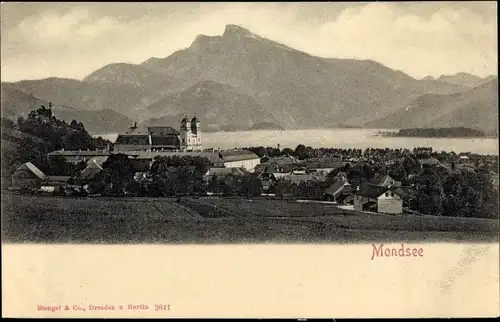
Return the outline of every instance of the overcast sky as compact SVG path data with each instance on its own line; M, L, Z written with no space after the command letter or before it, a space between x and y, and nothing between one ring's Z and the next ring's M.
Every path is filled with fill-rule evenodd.
M483 77L497 72L497 15L496 2L474 2L341 3L101 3L2 3L1 8L1 76L3 81L52 77L83 78L98 68L113 62L141 63L150 57L165 57L177 50L189 46L198 34L221 35L226 24L238 24L259 35L318 56L326 57L372 59L417 78L467 72Z

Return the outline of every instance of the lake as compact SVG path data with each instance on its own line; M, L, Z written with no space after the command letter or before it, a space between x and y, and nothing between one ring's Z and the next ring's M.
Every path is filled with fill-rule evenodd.
M498 147L498 139L490 138L431 138L409 137L398 137L376 136L377 131L398 131L393 129L308 129L304 130L286 130L282 131L276 130L247 131L233 132L203 132L203 147L224 149L257 146L271 146L276 147L278 143L281 149L288 147L294 149L299 143L316 148L341 148L345 149L354 148L358 149L375 148L406 148L411 149L415 147L432 147L434 151L461 152L469 152L481 154L499 154ZM91 134L96 137L100 136L113 142L116 140L118 133L107 133L105 134Z

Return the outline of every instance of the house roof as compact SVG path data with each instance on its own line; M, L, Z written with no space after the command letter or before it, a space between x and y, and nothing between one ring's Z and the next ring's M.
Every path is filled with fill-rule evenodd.
M289 174L283 177L284 180L287 180L297 184L307 181L324 181L326 180L326 176L317 175L309 174L301 174L297 175Z
M276 157L272 157L270 161L272 163L279 164L277 165L294 164L299 163L299 160L292 156L288 155L281 155L283 156Z
M409 190L407 193L403 188L399 187L395 187L391 188L383 187L376 185L368 183L365 183L360 186L360 190L356 193L359 195L370 198L377 198L387 191L392 191L402 197L407 197L409 194Z
M246 150L228 150L224 151L218 152L221 159L225 162L241 161L245 160L260 159L258 155L250 151Z
M337 178L343 177L347 179L348 177L346 172L340 171L342 172L340 172L334 177Z
M278 171L278 167L275 165L264 165L264 168L263 173L277 173Z
M378 184L380 186L391 186L389 185L397 186L401 186L401 181L398 181L394 179L390 176L389 175L385 175ZM395 182L392 184L390 184L390 182Z
M210 176L211 175L238 175L240 176L246 174L247 172L246 170L239 168L210 168L208 172Z
M376 198L383 194L386 191L390 189L369 183L365 183L360 186L360 190L356 193L359 195L370 198Z
M325 190L325 194L335 197L341 193L344 189L346 187L350 187L350 185L346 178L345 178L341 176L340 178L336 179L332 185L328 188Z
M378 185L382 182L383 182L386 176L385 174L378 172L377 171L369 181L369 183L374 185Z
M418 162L421 164L429 165L438 164L439 162L436 158L432 157L428 158L424 158L418 159Z
M342 161L340 159L336 161L332 159L322 159L324 160L308 161L304 163L304 164L306 168L311 169L321 169L328 168L333 169L342 167L343 165Z
M277 179L280 179L285 177L289 175L290 174L286 173L275 172L271 174Z
M99 157L94 157L87 162L87 168L95 168L97 169L102 170L102 167L103 163L109 158L106 156L97 156Z
M110 152L109 151L99 150L89 151L81 150L83 151L77 150L79 151L73 150L66 151L62 150L58 150L60 151L54 151L50 153L47 154L50 156L54 156L58 155L63 156L109 156Z
M115 146L120 145L149 145L150 143L150 137L148 133L128 133L124 134L119 134L114 144Z
M40 179L44 180L47 176L39 169L33 164L31 162L27 162L25 163L16 169L16 171L28 170Z
M102 171L102 168L94 167L87 167L81 171L75 178L75 179L80 180L87 180L91 179L100 172Z
M47 182L66 182L72 177L70 176L47 176L46 179Z

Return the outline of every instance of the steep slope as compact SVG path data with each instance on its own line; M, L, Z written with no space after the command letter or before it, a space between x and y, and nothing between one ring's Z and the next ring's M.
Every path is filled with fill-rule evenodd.
M372 122L369 122L365 125L369 127L392 128L413 128L464 127L476 129L491 133L498 133L498 78L487 83L474 88L468 91L449 95L443 95L429 94L421 96L404 108L388 116Z
M53 104L52 110L54 115L59 119L63 120L70 123L73 119L83 123L88 132L110 132L121 131L129 126L133 123L131 119L112 110L81 110L70 107ZM1 106L2 116L15 121L20 116L26 118L31 111L37 109L43 105L49 107L49 102L38 98L32 95L28 94L10 85L3 83L1 87Z
M164 73L156 71L141 65L128 64L122 63L114 63L105 66L87 76L84 80L85 82L96 83L105 83L126 86L130 86L143 88L156 95L166 95L168 87L178 80Z
M173 94L153 104L148 107L150 114L156 116L144 123L153 125L170 124L177 125L180 121L185 113L190 117L195 113L200 120L203 130L217 130L229 127L240 130L247 129L255 123L265 120L280 123L274 119L273 115L257 104L253 98L240 92L231 86L210 81L202 81L187 89L179 93Z

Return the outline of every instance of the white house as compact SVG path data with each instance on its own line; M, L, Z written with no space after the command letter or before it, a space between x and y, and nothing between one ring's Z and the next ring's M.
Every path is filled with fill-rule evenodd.
M354 210L362 211L363 210L373 211L381 213L400 214L403 212L403 195L404 193L400 187L383 187L371 184L363 184L354 197Z
M229 168L243 168L250 172L254 172L256 166L260 164L260 157L254 153L250 151L246 150L228 150L219 152L219 156L223 161L224 167Z

